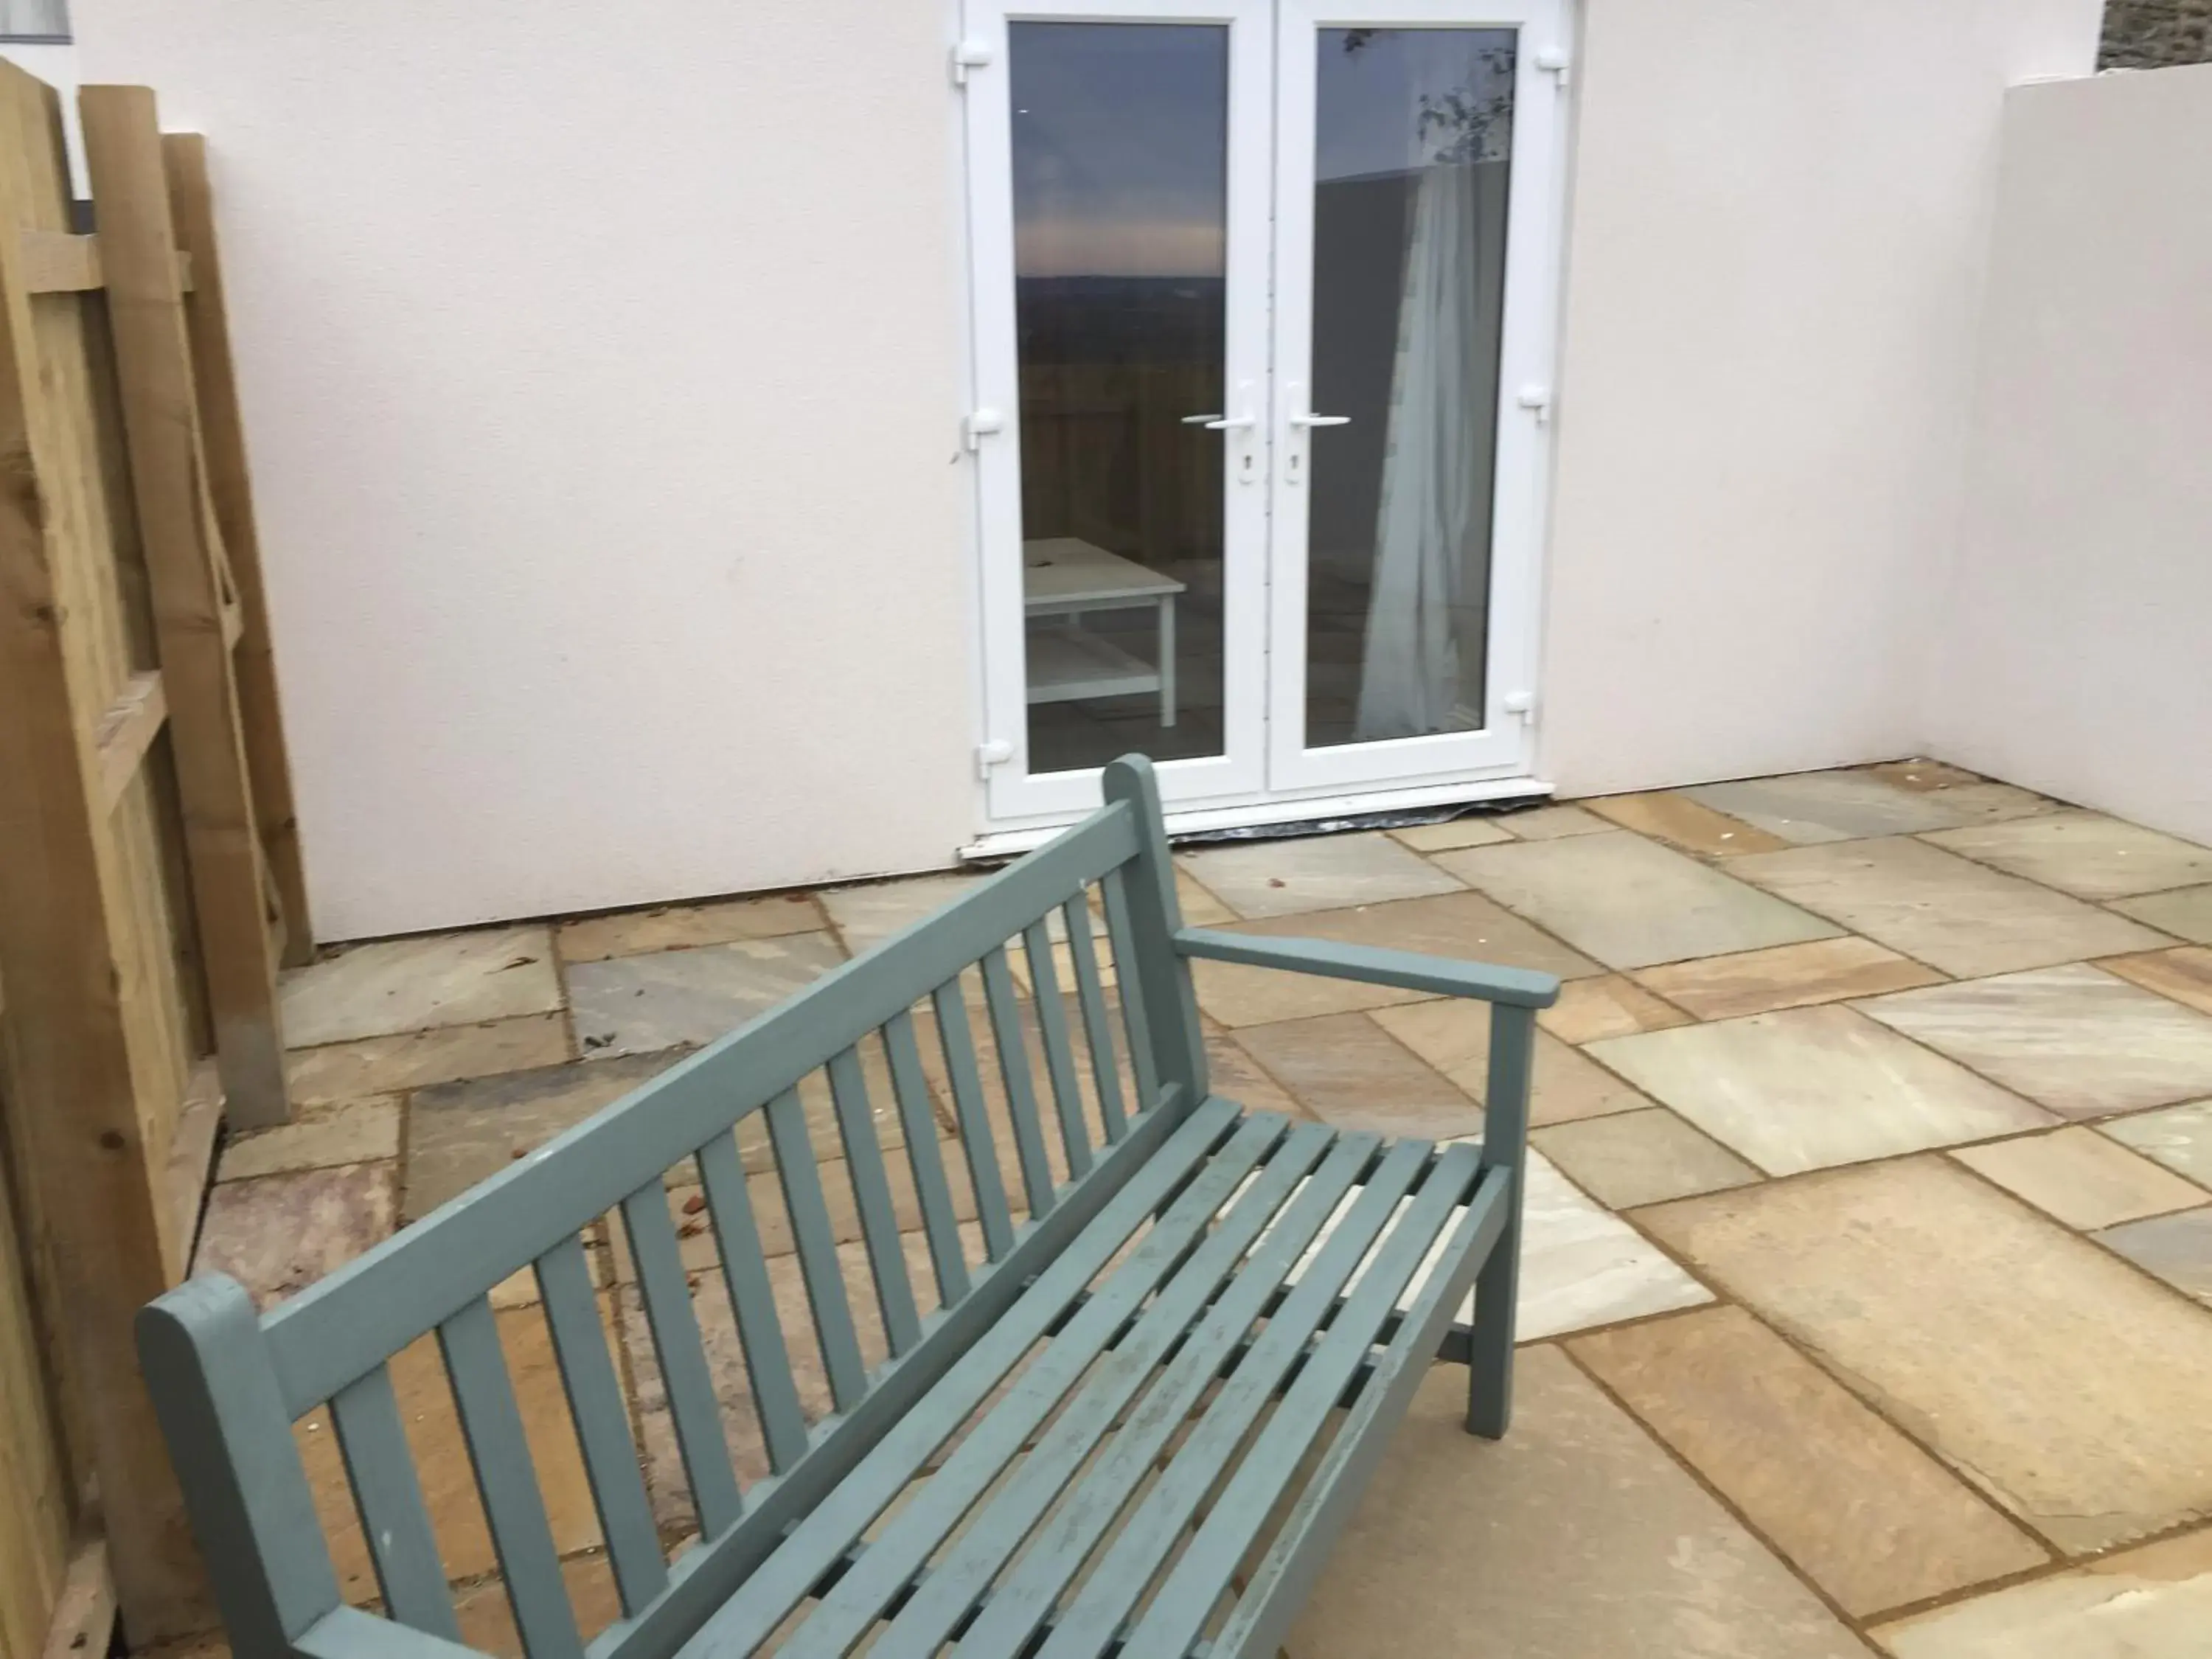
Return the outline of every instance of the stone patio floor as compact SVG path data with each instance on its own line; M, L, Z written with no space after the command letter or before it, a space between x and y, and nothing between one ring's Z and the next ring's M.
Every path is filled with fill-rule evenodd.
M1546 1658L2180 1659L2212 1653L2212 851L1934 763L1904 762L1469 817L1425 828L1196 848L1180 856L1188 919L1239 929L1379 943L1553 970L1569 981L1539 1041L1516 1424L1498 1445L1460 1432L1461 1370L1431 1376L1287 1646L1294 1659L1441 1654ZM284 988L297 1123L233 1140L222 1152L198 1258L280 1299L976 879L935 877L373 943L334 951ZM1382 989L1203 963L1198 984L1221 1093L1333 1123L1443 1137L1479 1133L1486 1030L1469 1007ZM496 1296L554 1525L587 1634L616 1611L532 1290L515 1280ZM434 1358L416 1349L394 1367L470 1642L515 1649ZM618 1240L606 1239L600 1281L660 1520L673 1539L689 1514ZM301 1431L349 1595L374 1595L331 1437L312 1419Z

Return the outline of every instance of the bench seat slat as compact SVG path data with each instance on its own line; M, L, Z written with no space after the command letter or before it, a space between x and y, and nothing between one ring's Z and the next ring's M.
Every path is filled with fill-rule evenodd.
M772 1471L782 1473L805 1453L809 1438L739 1152L733 1135L725 1133L705 1144L696 1156L750 1389Z
M331 1418L380 1589L393 1617L414 1629L459 1642L459 1633L445 1572L404 1432L387 1365L380 1365L353 1382L331 1400Z
M858 1049L849 1048L830 1060L829 1071L834 1108L889 1351L894 1357L909 1352L921 1338L920 1316L907 1266L888 1175Z
M1282 1139L1285 1125L1276 1117L1248 1118L1226 1146L1200 1170L1136 1249L1048 1344L891 1522L871 1541L866 1553L779 1651L791 1659L820 1659L846 1652L911 1578L1097 1358L1117 1331L1172 1274L1188 1288L1218 1261L1215 1281L1235 1262L1236 1229L1206 1231L1222 1206ZM1300 1137L1299 1155L1318 1145L1313 1137ZM1296 1177L1293 1173L1279 1181L1285 1190Z
M1305 1343L1392 1218L1397 1205L1425 1166L1430 1148L1423 1142L1395 1144L1299 1279L1297 1287L1284 1302L1134 1512L1127 1517L1083 1589L1064 1612L1042 1653L1054 1659L1103 1653L1259 1414L1270 1401L1280 1376L1304 1352Z
M1126 1131L1121 1081L1096 951L1093 925L1086 896L1079 895L1061 907L1082 1020L1101 1112L1102 1126L1108 1143L1116 1143Z
M1314 1348L1266 1431L1276 1443L1304 1447L1313 1443L1385 1321L1474 1179L1480 1155L1469 1146L1449 1148ZM1255 1455L1244 1458L1146 1610L1130 1644L1133 1651L1182 1653L1200 1637L1208 1615L1297 1471L1294 1459ZM1451 1293L1447 1308L1455 1307L1473 1277L1467 1274L1452 1294L1448 1274L1425 1288L1430 1303Z
M1024 1291L999 1310L930 1389L919 1398L891 1396L878 1409L900 1412L895 1423L799 1517L773 1553L732 1590L682 1649L686 1659L748 1659L781 1622L1041 1337L1120 1248L1213 1149L1237 1121L1237 1110L1226 1102L1206 1101L1178 1121L1156 1116L1116 1152L1140 1159L1091 1218L1058 1248ZM978 1318L1006 1268L998 1268L955 1315ZM1030 1237L1044 1237L1080 1212L1071 1206L1049 1218Z
M1258 1313L1267 1287L1296 1261L1371 1156L1375 1136L1338 1138L1322 1124L1296 1126L1130 1331L1101 1358L1078 1396L1051 1425L961 1538L931 1564L927 1580L869 1650L874 1659L935 1654L1009 1559L1024 1547L1052 1504L1110 1433L1099 1465L1082 1474L1083 1499L1062 1515L1095 1512L1109 1465L1133 1460L1137 1479L1161 1449L1187 1408L1166 1420L1148 1449L1134 1451L1131 1438L1146 1433L1141 1419L1115 1429L1123 1412L1172 1350L1177 1369L1205 1375ZM972 1629L963 1639L988 1650L992 1638ZM1051 1540L1042 1536L1026 1561L1051 1552ZM837 1602L843 1585L825 1601L824 1611Z
M986 1102L962 984L956 980L936 988L931 995L947 1074L954 1100L955 1116L969 1176L988 1258L996 1262L1013 1247L1013 1227Z
M496 1317L487 1297L478 1297L439 1325L439 1338L465 1439L505 1589L527 1659L581 1659L582 1644L568 1596L520 1410L500 1342ZM653 1200L662 1202L657 1182Z
M582 1244L570 1235L538 1259L537 1271L545 1317L623 1607L635 1614L665 1586L666 1571L630 1431L629 1413L617 1378Z
M722 1428L715 1392L665 1191L658 1179L623 1200L621 1209L636 1271L636 1288L642 1302L682 1461L702 1532L710 1537L735 1521L743 1505Z
M921 1638L949 1625L943 1613L963 1613L1012 1551L1023 1548L1022 1558L994 1587L962 1643L978 1653L1017 1652L1050 1617L1053 1607L1251 1328L1282 1297L1280 1285L1375 1157L1380 1137L1357 1133L1337 1138L1322 1164L1270 1227L1243 1273L1209 1309L1081 1480L1081 1501L1068 1503L1030 1538L1030 1524L1012 1537L999 1533L988 1515L939 1566L947 1589L928 1585L876 1645L882 1656L934 1650L908 1638L910 1622ZM923 1609L941 1596L949 1601L957 1585L958 1604L925 1619ZM1024 1473L992 1506L1015 1497Z
M951 1306L968 1294L969 1281L955 1209L944 1164L938 1127L910 1012L902 1011L884 1025L881 1033L941 1306Z
M989 951L981 962L988 1013L994 1040L1007 1114L1030 1214L1034 1217L1048 1214L1055 1200L1055 1184L1046 1151L1018 1000L1004 947Z
M1024 949L1030 975L1032 999L1064 1150L1071 1176L1079 1178L1088 1172L1092 1162L1088 1127L1085 1121L1065 1004L1061 1000L1048 925L1042 919L1024 933Z

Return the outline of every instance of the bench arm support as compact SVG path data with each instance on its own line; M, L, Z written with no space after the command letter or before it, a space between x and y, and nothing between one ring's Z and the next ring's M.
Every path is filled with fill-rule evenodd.
M1176 951L1183 956L1333 977L1445 995L1478 999L1495 1004L1532 1010L1551 1006L1557 1000L1560 982L1555 975L1419 953L1311 939L1268 937L1187 927L1174 935Z

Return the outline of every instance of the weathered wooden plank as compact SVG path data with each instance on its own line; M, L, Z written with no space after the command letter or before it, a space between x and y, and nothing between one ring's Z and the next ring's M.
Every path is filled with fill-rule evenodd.
M459 1634L444 1570L386 1366L379 1366L339 1391L331 1401L331 1420L384 1601L392 1615L412 1627L458 1641Z
M956 979L933 988L932 1004L954 1104L955 1121L961 1139L988 1259L998 1261L1013 1247L1013 1229L993 1128L987 1107L963 986Z
M948 1307L967 1293L969 1283L957 1222L943 1161L937 1124L910 1013L902 1011L883 1028L881 1035L904 1134L907 1153L941 1304Z
M439 1326L440 1346L504 1586L527 1659L582 1659L582 1644L567 1594L520 1411L499 1339L496 1317L487 1298L477 1298ZM663 1203L657 1188L652 1200Z
M20 267L26 292L32 294L80 292L100 289L104 279L96 236L39 228L26 228L18 233Z
M769 1282L767 1257L761 1253L760 1226L754 1219L752 1198L745 1188L745 1170L735 1135L719 1134L699 1149L699 1177L707 1188L707 1212L714 1224L714 1242L722 1257L722 1281L730 1290L730 1310L737 1321L738 1345L744 1349L746 1377L752 1385L753 1409L760 1418L762 1438L767 1443L769 1467L780 1475L806 1454L806 1414L799 1409L798 1385L792 1380L790 1352L783 1341L783 1324L776 1318L775 1287Z
M86 159L100 214L101 258L125 434L173 731L202 953L230 1116L240 1126L276 1124L289 1119L269 919L264 907L259 845L234 665L222 638L222 599L203 513L204 475L191 365L174 253L175 236L153 96L145 88L85 87L79 96Z
M889 1351L895 1357L908 1351L920 1340L920 1316L907 1268L896 1214L858 1050L849 1048L830 1060L829 1077L846 1163Z
M729 1526L741 1512L742 1501L720 1422L716 1395L664 1188L658 1178L623 1201L622 1213L636 1270L638 1291L644 1307L681 1455L702 1532L710 1536Z
M1302 1447L1313 1443L1394 1305L1446 1225L1479 1161L1472 1148L1449 1148L1340 1309L1268 1425L1277 1444ZM1468 1247L1482 1221L1470 1212L1377 1370L1289 1521L1285 1552L1266 1586L1253 1586L1252 1613L1273 1600L1275 1618L1286 1621L1297 1598L1280 1596L1282 1567L1305 1550L1308 1534L1318 1531L1313 1547L1325 1545L1352 1492L1342 1482L1358 1462L1370 1462L1381 1451L1380 1427L1396 1419L1419 1376L1411 1364L1417 1349L1424 1362L1474 1278L1475 1259ZM1244 1458L1146 1610L1128 1643L1133 1651L1182 1653L1200 1638L1210 1614L1297 1472L1295 1459L1254 1454ZM1224 1659L1235 1659L1249 1650L1241 1638L1216 1644Z
M632 1439L629 1412L608 1350L608 1336L599 1317L597 1297L580 1238L572 1234L539 1258L537 1271L544 1314L624 1613L635 1614L666 1586L665 1566Z
M161 150L181 268L180 283L191 297L184 307L200 425L208 504L217 523L236 597L240 630L234 655L242 733L252 781L255 818L286 924L286 961L295 966L312 959L313 943L246 444L227 321L227 304L204 137L197 133L164 134Z
M72 1551L40 1651L40 1659L82 1659L106 1653L113 1639L118 1611L105 1538L94 1536L82 1540Z
M100 798L103 806L111 812L142 764L147 750L168 716L161 672L150 669L134 675L97 720L94 738L100 775Z
M1032 995L1048 1080L1059 1121L1063 1147L1071 1175L1079 1178L1091 1167L1091 1151L1077 1079L1072 1042L1054 968L1048 927L1042 920L1024 932L1024 950L1030 971Z
M1079 1001L1105 1138L1109 1144L1119 1140L1127 1127L1120 1075L1096 952L1092 916L1084 896L1069 900L1062 908Z
M406 1229L283 1304L270 1318L267 1334L287 1398L304 1411L434 1325L472 1283L493 1284L526 1266L564 1233L577 1231L667 1169L975 960L983 951L1087 884L1132 851L1134 837L1125 808L1109 808L1014 865L948 910L821 977L774 1012L719 1041L477 1187L435 1231ZM372 1293L353 1288L373 1280Z

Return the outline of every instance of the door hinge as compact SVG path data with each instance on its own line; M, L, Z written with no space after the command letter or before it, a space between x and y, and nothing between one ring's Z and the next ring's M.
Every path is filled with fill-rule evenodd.
M1517 690L1507 694L1503 700L1503 707L1507 713L1517 716L1525 722L1534 723L1536 700L1534 693L1528 690Z
M1566 48L1557 44L1539 48L1532 60L1539 70L1554 75L1559 89L1565 91L1570 84L1571 58Z
M978 778L988 782L992 769L1007 763L1013 758L1013 745L1005 739L992 739L980 744L975 750Z
M971 411L963 421L963 446L970 452L980 450L981 438L1000 433L1004 428L1004 417L997 409L980 408Z
M1519 407L1533 412L1539 425L1547 424L1550 418L1553 392L1549 386L1532 384L1522 386L1516 396Z
M950 73L952 84L957 88L966 88L971 70L988 66L994 60L994 54L990 44L977 40L963 40L951 49L950 56Z

